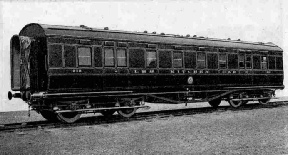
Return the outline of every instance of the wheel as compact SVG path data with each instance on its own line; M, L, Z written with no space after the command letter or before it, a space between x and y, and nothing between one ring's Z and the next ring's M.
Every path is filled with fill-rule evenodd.
M57 122L58 121L57 114L52 111L45 110L41 110L43 111L40 111L40 113L43 117L49 121L53 122Z
M121 109L117 111L119 115L125 118L128 118L132 116L136 113L137 108L132 108L130 109ZM131 100L132 101L125 101L120 105L123 106L129 106L131 107L135 105L136 104L135 102Z
M132 108L134 109L122 109L117 111L119 115L125 118L128 118L132 116L136 113L137 108Z
M99 112L103 115L103 116L108 117L112 116L115 112L115 110L107 110Z
M228 101L231 107L235 108L239 108L242 104L243 106L243 100L238 101L234 101L231 99L242 99L242 97L243 99L242 94L232 94L229 96L229 100Z
M264 95L269 98L265 99L260 99L258 100L260 104L264 105L268 104L271 98L271 95L269 94ZM262 97L263 97L263 95L259 96Z
M57 114L57 118L61 121L65 123L73 123L79 119L80 119L81 114L80 114L76 112L69 112L65 113L59 113Z
M217 108L220 104L221 102L221 98L219 98L208 102L213 108Z

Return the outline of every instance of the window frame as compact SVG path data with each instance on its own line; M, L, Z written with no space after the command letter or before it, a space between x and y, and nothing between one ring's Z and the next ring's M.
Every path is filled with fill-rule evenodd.
M263 70L267 70L268 68L268 56L266 55L261 55L261 69ZM266 64L266 68L263 68L263 65ZM266 59L264 62L263 58L266 57Z
M49 69L52 68L50 69L63 68L65 65L65 61L63 61L64 57L63 59L64 55L64 45L61 43L48 43L47 48L48 54L47 58L48 62L47 64ZM59 67L51 66L50 63L51 58L50 60L50 58L51 54L49 45L50 46L54 46L52 45L57 45L61 46L61 55L60 53L61 57L61 65ZM77 63L76 64L77 66Z
M158 53L156 49L146 49L145 56L145 67L148 68L158 68ZM155 67L148 67L148 63L147 65L148 61L148 52L155 52L155 63L156 61Z
M103 53L104 49L101 45L96 45L94 46L93 47L93 67L98 68L103 68L104 66L104 51ZM101 58L101 66L96 66L95 59L96 59L96 55L95 50L97 48L101 49L101 54L100 52Z
M210 70L215 70L219 69L219 54L217 52L213 52L211 51L212 52L207 52L206 57L206 61L207 65L206 68ZM218 66L215 68L209 68L208 54L209 55L213 55L217 57L215 60L218 62L214 63L215 64Z
M83 45L79 46L76 47L77 51L77 67L85 68L86 67L92 67L93 65L92 59L93 61L92 56L92 47L90 46L81 46ZM79 60L79 48L86 48L90 49L90 65L80 65Z
M159 69L172 69L173 67L173 59L172 61L173 57L172 58L173 53L172 55L173 50L169 49L160 49L162 50L158 50L158 65ZM170 54L170 56L171 60L170 58L171 63L170 61L171 66L169 67L161 67L160 64L160 53L163 52L169 52Z
M245 54L245 69L247 69L252 70L253 68L253 56L250 52L249 54ZM248 69L247 64L248 63L250 63L250 67ZM250 61L247 61L247 57L250 57Z
M227 69L228 67L227 61L228 57L227 59L227 53L226 52L224 53L225 52L221 53L219 51L218 58L218 68L221 69ZM225 68L221 68L221 62L224 62L224 61L220 60L220 55L224 55L225 57L225 64Z
M128 48L127 52L128 60L127 58L128 63L127 61L127 67L130 68L140 69L141 68L146 68L146 55L145 57L146 53L146 49L145 48L137 47L130 47L132 48ZM138 50L136 49L140 50L144 51L143 52L144 65L141 67L131 67L131 63L130 59L131 59L130 51L133 50Z
M107 67L115 67L116 63L115 56L115 48L113 47L108 47L110 46L106 47L106 46L102 48L104 52L103 53L104 65L102 66ZM106 49L112 49L113 55L113 57L107 57L109 58L113 58L113 65L109 66L111 65L106 65Z
M245 57L246 59L246 54L242 52L238 54L238 68L241 69L246 69L246 62ZM240 64L241 62L243 62L243 65L245 66L241 67ZM243 57L243 61L241 61L240 57L241 58L242 55Z
M63 44L63 56L64 64L65 68L77 68L78 66L78 47L72 44ZM67 67L66 62L66 57L65 46L69 46L74 47L75 53L75 57L74 61L75 65L74 67L68 66L70 67Z
M184 64L183 66L184 62L183 55L183 51L179 50L178 51L176 50L171 52L173 53L172 56L173 54L172 59L172 67L176 69L184 68ZM175 67L175 60L180 60L178 59L174 59L175 53L180 53L181 55L181 67Z
M252 69L255 70L261 70L261 56L263 55L259 54L252 54ZM257 63L254 63L254 57L258 57L259 59L259 68L254 68L254 65Z
M185 50L183 55L184 57L184 61L183 59L184 63L184 68L189 69L196 69L197 67L197 51L195 50ZM187 53L191 53L191 55L194 55L195 61L193 65L192 63L187 61L186 63L186 61L187 59L185 58L190 58L188 59L192 58L193 60L193 57L186 57L186 52ZM191 67L186 67L186 64L191 64ZM193 66L194 64L194 68ZM187 54L188 55L190 54Z
M196 68L199 69L206 69L207 67L207 55L206 51L197 51L196 58ZM198 59L198 54L204 54L204 60L199 60ZM204 62L204 68L199 68L199 62L198 64L199 61L202 62Z
M117 58L116 59L117 64L115 63L116 66L120 68L127 68L129 66L128 61L128 49L123 47L117 47L115 51L116 57L113 59ZM124 50L125 52L126 66L119 66L119 63L118 50ZM125 57L120 57L123 58Z

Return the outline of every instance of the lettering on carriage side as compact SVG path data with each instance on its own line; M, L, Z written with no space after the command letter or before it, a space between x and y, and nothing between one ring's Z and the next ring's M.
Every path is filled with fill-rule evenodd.
M134 70L134 73L140 73L136 70Z
M146 70L142 70L142 73L146 73Z
M171 70L171 73L175 73L174 70Z
M200 70L199 73L203 73L203 70Z
M197 73L197 70L194 70L193 73Z
M233 71L233 74L236 74L236 71Z
M205 71L206 74L210 73L208 72L210 71Z
M149 73L154 73L154 70L149 70Z

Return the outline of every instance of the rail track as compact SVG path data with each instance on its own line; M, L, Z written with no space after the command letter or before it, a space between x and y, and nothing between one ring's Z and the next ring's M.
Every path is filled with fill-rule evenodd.
M50 128L66 128L78 126L92 125L107 124L122 122L139 121L144 121L144 120L148 121L154 119L166 119L170 117L200 114L216 112L237 111L237 112L245 110L252 110L266 108L275 108L284 106L288 106L288 101L277 101L275 102L270 102L266 105L256 104L248 104L237 109L232 108L229 106L221 106L217 108L207 107L196 108L182 109L164 110L158 111L153 111L136 113L133 117L129 118L124 118L118 115L114 115L108 118L103 116L89 117L84 117L72 124L64 124L59 122L39 121L27 122L7 124L0 124L0 132L10 132L17 131L41 129Z

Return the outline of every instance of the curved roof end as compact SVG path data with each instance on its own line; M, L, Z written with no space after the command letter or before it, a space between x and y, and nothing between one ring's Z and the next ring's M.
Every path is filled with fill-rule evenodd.
M45 36L45 32L44 28L39 24L37 23L32 23L25 25L24 29L23 27L19 34L19 36L23 36L36 37L43 37Z

